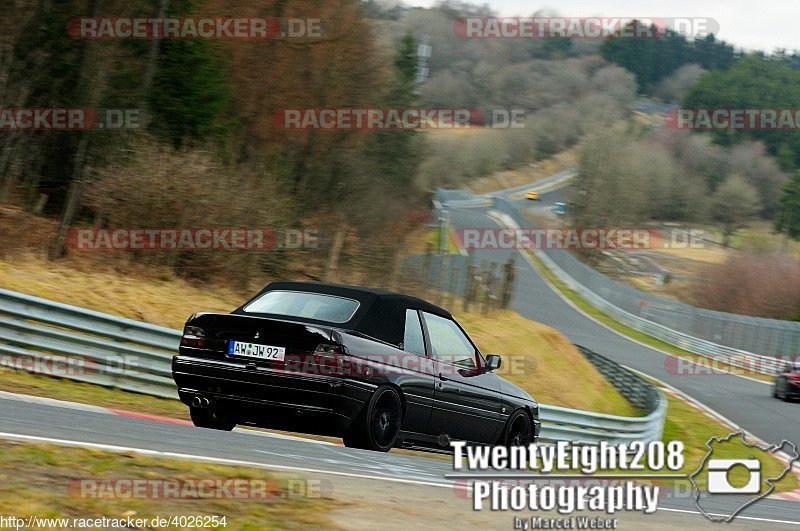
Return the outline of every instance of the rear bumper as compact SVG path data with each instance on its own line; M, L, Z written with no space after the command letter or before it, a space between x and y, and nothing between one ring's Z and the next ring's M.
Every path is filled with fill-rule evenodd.
M248 366L243 363L205 359L188 356L175 356L172 363L173 378L177 385L181 401L188 405L194 397L201 396L234 410L239 417L240 423L263 427L324 434L341 435L362 408L377 386L373 384L336 376L303 374L299 372Z
M796 399L800 398L800 386L792 385L790 385L786 387L785 392L787 397L791 399Z

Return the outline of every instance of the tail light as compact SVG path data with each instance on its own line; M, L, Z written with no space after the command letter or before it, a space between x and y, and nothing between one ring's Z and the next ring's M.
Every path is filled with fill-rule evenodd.
M794 385L800 385L800 374L792 373L788 375L788 380Z
M181 339L180 345L185 347L198 348L205 348L205 333L203 329L195 326L186 325L184 329L183 335Z
M314 360L313 365L313 370L325 375L341 377L346 375L344 366L348 364L347 358L342 356L345 354L344 346L335 344L319 344L315 349L313 356Z

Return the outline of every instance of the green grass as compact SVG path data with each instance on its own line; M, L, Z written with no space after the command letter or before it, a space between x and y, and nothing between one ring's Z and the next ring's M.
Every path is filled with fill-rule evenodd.
M685 466L678 472L684 474L693 474L708 451L706 443L712 435L721 438L731 433L730 429L711 418L690 404L677 397L668 396L668 416L664 429L663 441L678 440L684 443ZM763 453L740 444L737 439L714 448L712 458L746 458L752 456L759 458L762 464L762 478L777 476L787 466L776 458L769 456L763 457ZM776 492L792 491L800 487L797 478L790 472L781 481L776 483ZM701 490L707 486L705 467L695 478ZM747 475L745 471L735 470L731 477L733 483L741 482ZM688 481L680 480L686 485Z
M552 285L570 301L587 314L608 327L630 338L653 348L664 351L676 356L693 361L703 361L703 357L654 337L619 322L595 307L555 276L532 251L529 255L547 281ZM734 374L740 374L745 370L715 361L713 366L716 371L724 371ZM773 377L749 371L746 376L770 383Z

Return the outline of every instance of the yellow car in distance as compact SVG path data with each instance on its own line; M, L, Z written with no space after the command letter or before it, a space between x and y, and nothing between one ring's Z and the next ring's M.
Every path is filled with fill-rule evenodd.
M527 200L538 200L539 198L539 193L531 190L527 192L525 196Z

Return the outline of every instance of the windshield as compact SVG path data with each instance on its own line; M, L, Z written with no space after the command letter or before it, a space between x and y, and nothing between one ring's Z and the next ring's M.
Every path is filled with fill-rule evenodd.
M247 305L242 309L248 313L262 313L304 318L335 323L343 323L350 320L359 306L359 302L355 300L341 297L315 293L286 291L271 291L265 293Z

